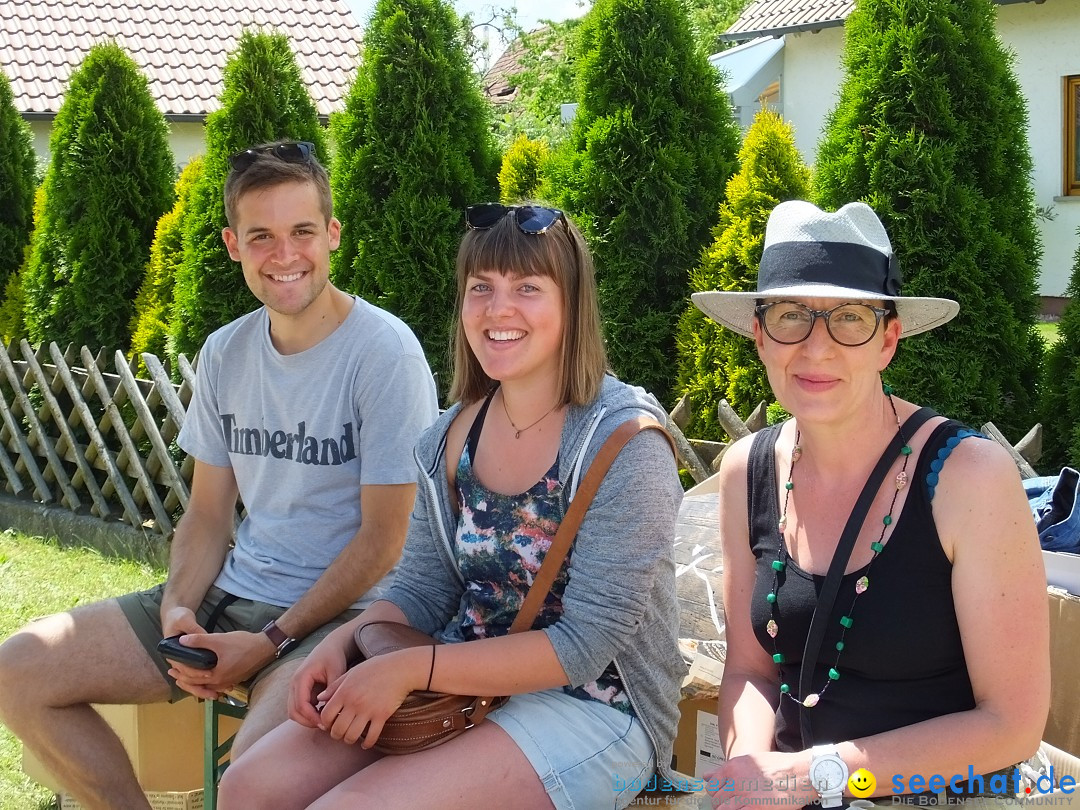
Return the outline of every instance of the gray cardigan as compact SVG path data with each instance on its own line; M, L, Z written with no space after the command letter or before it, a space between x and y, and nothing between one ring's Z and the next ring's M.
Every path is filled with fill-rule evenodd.
M670 769L673 741L677 730L679 689L686 670L677 648L678 620L673 552L675 522L683 493L669 443L655 431L646 431L633 438L617 457L587 512L572 549L568 583L562 599L563 613L557 622L544 629L572 686L594 681L613 660L637 715L653 743L660 777L674 781L677 777ZM420 470L418 491L401 562L387 599L401 608L412 626L450 642L461 639L447 623L456 615L464 585L451 549L456 520L450 504L444 459L447 428L461 408L454 406L421 436L415 453ZM559 479L564 482L569 503L595 453L619 424L644 412L665 423L666 415L652 395L607 376L598 399L584 407L571 406L567 411L559 453Z

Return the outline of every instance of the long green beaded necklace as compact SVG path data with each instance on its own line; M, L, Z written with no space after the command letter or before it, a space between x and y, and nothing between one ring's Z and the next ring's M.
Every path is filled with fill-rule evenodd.
M884 534L893 521L893 510L900 492L907 484L907 467L912 451L905 437L900 453L903 458L902 468L895 478L895 489L888 513L882 520L882 529L877 541L870 543L873 555L864 575L857 580L855 586L855 595L848 613L840 617L841 635L835 646L836 656L828 674L828 680L819 692L808 694L801 700L791 693L791 687L783 681L783 674L779 667L786 660L776 647L776 638L779 631L777 598L779 573L785 569L787 562L785 536L789 500L793 489L792 476L793 470L803 451L799 444L801 433L797 430L789 466L789 474L786 482L783 513L778 524L779 536L778 559L772 562L773 576L772 588L765 598L772 608L772 617L766 625L766 631L773 640L774 651L773 660L778 666L781 694L807 708L814 707L831 684L840 678L838 666L845 644L846 633L853 625L852 615L858 599L869 587L869 570L884 547ZM897 431L902 433L901 424L892 398L893 388L884 384L883 390L887 398L897 425Z

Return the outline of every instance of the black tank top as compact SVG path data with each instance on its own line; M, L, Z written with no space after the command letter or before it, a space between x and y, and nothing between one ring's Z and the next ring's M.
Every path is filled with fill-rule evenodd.
M975 708L954 607L951 583L952 566L941 546L931 511L927 477L936 484L936 473L955 443L945 444L952 436L973 434L958 422L948 421L934 429L920 455L906 501L891 536L870 570L870 588L859 597L838 663L835 648L840 635L839 618L851 610L856 580L867 571L863 568L843 576L811 685L819 693L828 681L828 670L835 663L841 677L829 686L817 706L808 709L783 696L777 713L776 742L778 751L799 751L816 744L833 743L883 732L942 715ZM765 599L773 585L772 563L779 553L779 512L774 450L780 425L760 430L753 443L748 466L750 544L756 559L756 578L751 607L751 623L760 644L772 656L775 643L765 630L775 608ZM776 606L780 628L775 645L786 661L780 667L784 681L797 693L800 667L811 620L825 576L807 574L788 557L786 569L778 574ZM801 740L799 711L809 712L813 739Z

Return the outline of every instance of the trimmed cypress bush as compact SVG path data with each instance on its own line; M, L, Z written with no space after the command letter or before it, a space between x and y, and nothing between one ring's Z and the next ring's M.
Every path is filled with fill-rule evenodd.
M40 218L36 218L32 252L23 281L26 326L31 340L114 348L127 346L134 298L145 268L156 222L172 203L174 168L167 125L149 91L147 81L131 58L115 42L95 45L72 75L50 138L51 157L44 181L45 197Z
M758 268L763 250L766 223L774 206L786 200L807 198L810 190L810 173L795 146L793 129L777 113L765 110L757 114L739 153L740 169L727 184L726 198L720 207L719 222L713 230L714 243L705 251L702 262L691 275L690 286L693 292L713 290L748 291L756 290ZM753 342L714 323L691 303L680 320L677 337L679 356L679 393L688 395L692 419L685 430L696 438L722 440L726 435L716 416L720 400L725 398L744 420L762 399L770 403L775 400Z
M354 292L399 316L415 331L444 391L449 382L449 344L455 297L454 271L456 250L464 229L464 206L494 198L497 164L490 124L490 111L470 66L455 13L443 0L379 0L365 33L362 64L347 97L345 109L332 122L336 151L331 181L343 226L341 244L332 259L332 279L338 287Z
M1065 295L1070 299L1058 324L1058 341L1047 351L1042 402L1043 450L1040 467L1044 474L1055 474L1064 466L1080 467L1080 247L1076 252L1072 274Z
M0 286L6 286L8 278L16 272L23 262L25 249L30 239L34 203L36 159L32 144L32 135L29 127L15 107L13 94L7 77L0 70Z
M285 34L245 30L241 36L236 49L229 57L224 68L221 108L207 117L204 168L191 193L188 214L184 217L183 262L177 269L169 327L172 338L170 350L192 357L211 332L257 307L259 303L246 287L240 267L230 259L220 233L226 225L223 191L229 169L227 157L250 146L280 140L308 141L314 143L321 162L328 163L325 135Z
M692 40L686 11L680 0L598 0L581 24L579 36L579 105L568 148L554 162L546 196L558 198L584 229L595 256L608 352L614 371L625 380L645 387L664 402L671 398L676 378L675 329L689 293L689 274L707 243L725 185L737 165L738 135L729 104L718 85L718 76Z
M150 252L150 260L141 286L135 299L135 311L130 328L132 339L130 356L137 357L146 351L163 359L167 356L168 316L172 304L175 279L183 260L183 236L185 220L193 188L202 173L204 159L200 156L192 159L183 170L175 185L176 204L158 222Z
M544 140L532 140L521 133L503 156L502 165L498 177L501 202L508 204L533 198L540 186L545 165L550 158L550 151Z
M1009 56L995 36L995 6L988 0L862 0L846 22L845 79L837 108L831 113L817 159L815 181L821 205L834 208L858 198L868 202L883 219L904 272L904 294L952 297L960 302L960 314L953 322L928 334L905 340L886 376L901 395L977 425L992 419L1009 437L1020 438L1035 421L1035 390L1042 359L1042 345L1034 326L1037 313L1036 280L1040 253L1033 193L1029 182L1032 164L1026 138L1027 114Z

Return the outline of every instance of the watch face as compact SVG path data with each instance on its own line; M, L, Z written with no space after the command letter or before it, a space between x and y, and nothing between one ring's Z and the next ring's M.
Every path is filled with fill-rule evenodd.
M816 761L810 774L811 782L820 793L832 792L842 787L846 776L842 764L834 758L824 758Z

